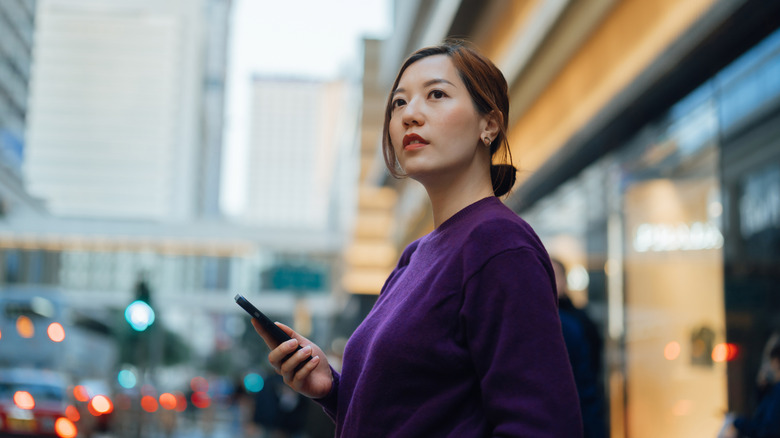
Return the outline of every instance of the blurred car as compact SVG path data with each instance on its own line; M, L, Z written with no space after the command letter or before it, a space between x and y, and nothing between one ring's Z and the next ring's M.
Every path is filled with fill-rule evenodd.
M74 438L77 433L76 425L67 417L68 409L74 409L68 402L68 381L65 376L54 371L22 368L0 369L0 437L47 437Z

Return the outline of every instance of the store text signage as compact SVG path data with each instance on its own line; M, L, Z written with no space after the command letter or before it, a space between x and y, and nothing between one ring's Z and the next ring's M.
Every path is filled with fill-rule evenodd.
M740 229L742 236L746 239L765 230L780 227L780 166L772 165L759 172L749 175L743 183L743 192L740 197L739 203L740 217Z
M633 247L636 252L656 252L701 250L720 249L723 244L723 236L716 225L708 222L694 222L690 224L683 223L671 224L658 224L644 223L639 225L636 230L633 241Z

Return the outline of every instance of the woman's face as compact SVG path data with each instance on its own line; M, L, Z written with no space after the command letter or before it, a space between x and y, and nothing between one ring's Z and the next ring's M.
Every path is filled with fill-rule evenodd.
M406 174L424 184L431 182L449 183L454 178L471 177L480 178L487 174L489 179L489 148L481 141L488 133L488 117L479 114L466 87L449 57L445 55L432 55L416 61L405 70L391 99L392 110L389 126L390 139L399 163Z

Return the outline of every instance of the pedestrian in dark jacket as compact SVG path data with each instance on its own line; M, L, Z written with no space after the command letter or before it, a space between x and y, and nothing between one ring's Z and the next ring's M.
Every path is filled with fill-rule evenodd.
M563 334L577 389L583 421L584 433L584 438L604 438L608 437L603 387L601 382L603 342L598 328L585 311L575 306L570 298L565 267L561 261L553 258L552 264L555 271L559 308Z
M770 364L772 372L772 382L769 388L765 393L753 415L749 417L737 417L733 423L734 428L739 432L739 437L752 438L780 438L780 344L772 348L770 352Z

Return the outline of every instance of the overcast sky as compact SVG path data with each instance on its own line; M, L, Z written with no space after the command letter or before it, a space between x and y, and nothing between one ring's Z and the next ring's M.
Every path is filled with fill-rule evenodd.
M254 74L322 79L335 79L346 69L358 68L360 43L362 37L388 37L391 27L391 12L392 0L234 0L229 56L225 148L223 204L228 213L237 213L243 207L245 171L241 165L245 151L248 130L249 88L250 79Z

